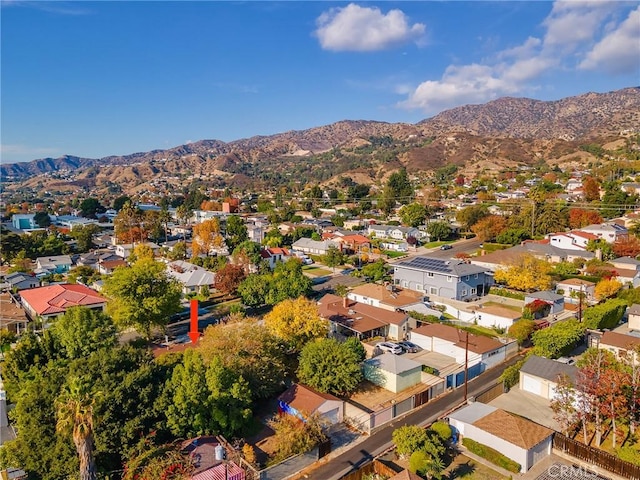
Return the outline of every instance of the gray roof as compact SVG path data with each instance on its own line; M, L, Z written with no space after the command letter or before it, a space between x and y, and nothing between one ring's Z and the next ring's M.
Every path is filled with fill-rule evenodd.
M455 411L448 416L452 419L469 424L472 424L476 421L497 410L497 408L490 405L477 402L475 402Z
M438 258L423 256L413 257L409 260L395 264L396 267L402 267L422 271L431 272L459 277L472 274L489 272L489 270L483 267L457 260L444 260Z
M542 357L531 355L523 366L520 371L527 374L532 375L554 382L558 381L559 376L563 375L567 375L571 381L575 383L576 375L578 370L576 366L562 363Z
M640 315L640 305L638 304L633 304L630 308L629 306L628 313L630 315Z
M526 295L527 298L531 298L538 299L546 301L555 302L563 299L564 297L551 291L539 291L537 292L530 293Z
M612 263L623 264L631 265L636 267L640 265L640 261L639 261L634 258L628 257L620 257L613 260Z
M370 359L365 360L365 364L369 365L394 374L399 375L405 372L419 368L421 369L422 365L417 362L405 357L386 352L386 353Z

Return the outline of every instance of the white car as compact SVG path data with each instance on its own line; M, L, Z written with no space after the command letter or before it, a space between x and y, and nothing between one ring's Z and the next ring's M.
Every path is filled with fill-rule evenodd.
M403 349L402 348L399 344L391 342L381 342L376 345L376 347L383 351L392 353L398 355L403 353Z

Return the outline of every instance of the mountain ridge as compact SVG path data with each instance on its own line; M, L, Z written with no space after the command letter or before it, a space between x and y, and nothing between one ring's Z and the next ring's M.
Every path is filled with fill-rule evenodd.
M527 98L503 97L483 104L455 107L416 123L393 123L371 120L346 120L303 130L292 130L271 135L258 135L229 142L213 139L207 139L166 149L93 159L68 155L0 166L0 175L5 179L23 179L47 173L66 171L84 172L95 168L113 172L108 176L117 177L117 167L131 174L133 183L137 174L130 169L133 165L148 164L152 170L162 173L177 171L181 168L201 172L237 175L249 175L266 161L291 158L301 161L336 150L333 160L340 160L342 152L361 151L381 139L390 139L403 147L394 151L395 159L389 166L400 163L418 168L433 168L434 164L450 163L463 164L476 158L479 151L487 155L500 150L496 143L509 144L508 150L518 150L517 156L522 157L528 145L569 142L597 137L615 137L625 130L638 132L640 128L640 87L629 88L603 93L592 92L552 101L544 101ZM429 157L429 161L415 161L425 156ZM373 166L380 168L385 166L378 162ZM434 145L424 145L432 140ZM457 147L452 154L452 145Z

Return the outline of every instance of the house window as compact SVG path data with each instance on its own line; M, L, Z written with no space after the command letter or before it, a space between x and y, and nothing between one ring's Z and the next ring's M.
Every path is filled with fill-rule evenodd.
M471 288L471 295L475 295L477 291L476 288Z
M478 275L477 272L475 275L475 279L478 279Z
M433 277L434 275L434 273L432 272L428 272L427 275L429 277Z
M438 293L438 289L435 287L430 287L429 291L430 295L437 295Z
M404 288L408 288L409 286L409 282L407 281L403 281L403 286Z
M416 290L421 291L423 290L423 285L421 284L416 284Z
M461 296L466 296L467 294L467 290L465 289L463 289L461 293L463 295Z

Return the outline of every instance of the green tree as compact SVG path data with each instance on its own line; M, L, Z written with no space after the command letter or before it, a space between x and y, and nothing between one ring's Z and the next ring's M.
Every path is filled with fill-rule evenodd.
M505 230L496 236L496 242L501 244L514 245L518 245L524 241L530 238L530 233L526 229L520 228L510 228Z
M101 312L83 307L71 307L63 315L57 319L51 329L54 336L59 343L64 354L68 358L79 358L88 355L101 348L110 348L115 346L117 342L116 329L111 318Z
M46 228L50 226L51 224L51 220L49 216L49 213L45 211L40 211L35 213L34 218L35 223L41 228Z
M97 471L94 456L94 440L93 436L94 426L94 417L93 413L96 392L92 392L86 382L78 378L71 378L56 401L57 431L66 432L70 431L79 457L79 466L80 480L97 480Z
M354 352L359 362L365 361L367 355L366 350L363 345L361 341L356 337L350 337L343 343Z
M115 198L112 205L114 210L119 211L123 208L126 203L132 203L132 202L131 198L125 195Z
M396 201L404 205L412 201L414 194L414 190L408 178L407 172L405 168L402 168L398 171L393 173L389 178L387 185L391 190Z
M442 221L437 221L435 222L430 222L427 226L427 232L431 240L432 239L436 239L439 241L449 238L452 232L450 225L446 222Z
M93 224L88 225L73 229L70 233L70 235L77 240L77 250L82 253L90 251L95 246L93 243L93 236L100 231L100 226Z
M461 223L466 231L469 231L473 225L483 218L489 215L488 207L482 204L480 205L476 205L470 206L458 211L456 214L457 221Z
M627 305L625 301L621 299L609 299L603 303L585 308L583 315L583 323L586 328L596 330L611 329L617 326L623 318Z
M244 304L251 307L257 307L265 304L271 287L271 276L267 274L253 274L255 275L250 275L239 285L237 290Z
M248 240L248 232L247 227L241 217L236 215L232 215L227 218L226 225L226 241L229 251L233 251L237 246Z
M91 267L87 265L78 265L69 271L67 279L69 283L81 283L87 285L91 285L95 281L100 278L100 274L96 270Z
M324 338L307 343L301 351L297 374L301 382L310 386L322 392L337 395L345 395L354 391L362 379L359 355L347 343L340 343L336 340L331 338Z
M81 216L88 218L95 218L97 213L104 213L105 209L100 203L98 199L94 198L85 198L80 204Z
M415 227L423 224L427 216L427 210L425 206L421 204L417 203L410 203L412 204L405 205L401 208L399 213L403 224L408 226Z
M389 278L388 267L385 261L379 258L376 262L370 263L364 266L361 271L362 275L369 278L372 282L379 282L388 278Z
M532 340L534 346L533 353L548 358L557 358L563 355L568 355L582 338L585 330L585 326L574 319L556 323L547 328L539 330L533 333Z
M335 273L335 267L344 264L346 260L346 255L339 249L335 246L331 245L327 250L326 254L322 256L322 262L327 266L334 269L333 270Z
M104 292L110 299L106 309L117 325L125 327L132 326L139 330L146 338L150 336L152 327L157 326L163 327L167 322L170 316L180 311L181 288L176 281L168 277L163 265L151 259L144 258L139 260L129 267L116 269L112 275L105 280Z
M25 247L22 236L11 232L0 226L0 256L4 262L9 262L21 251L25 251L25 257L26 255Z

